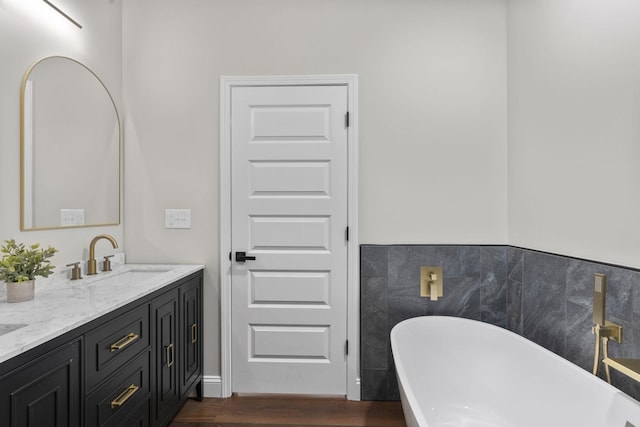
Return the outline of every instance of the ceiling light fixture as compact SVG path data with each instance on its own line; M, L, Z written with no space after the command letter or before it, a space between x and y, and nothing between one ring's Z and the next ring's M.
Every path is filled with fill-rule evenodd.
M48 0L43 0L43 1L67 19L79 28L82 29L82 25L81 25L58 7Z

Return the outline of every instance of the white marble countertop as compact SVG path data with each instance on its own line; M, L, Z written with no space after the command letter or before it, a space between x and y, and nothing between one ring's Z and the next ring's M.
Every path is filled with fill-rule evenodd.
M0 336L0 363L5 361L125 305L204 268L200 265L127 264L114 267L112 272L99 274L74 281L68 280L45 281L40 285L36 279L35 300L18 303L7 303L5 285L0 282L0 335L5 325L27 325Z

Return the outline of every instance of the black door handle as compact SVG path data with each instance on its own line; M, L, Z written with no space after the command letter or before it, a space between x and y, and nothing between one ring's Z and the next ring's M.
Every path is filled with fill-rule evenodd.
M247 257L246 252L236 252L235 258L236 262L244 262L248 260L256 260L256 257L254 256L248 256Z

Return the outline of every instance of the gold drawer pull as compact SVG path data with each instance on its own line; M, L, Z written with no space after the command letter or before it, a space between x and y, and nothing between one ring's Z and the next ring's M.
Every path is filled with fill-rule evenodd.
M111 402L111 409L114 409L122 407L140 388L140 387L133 384L126 389L117 397Z
M195 344L197 341L197 323L194 323L191 327L191 340L192 344Z
M169 368L173 366L174 362L174 355L173 348L174 348L173 344L169 344L169 345L165 347L166 355L166 364L167 368Z
M134 333L130 333L113 344L111 344L110 348L111 352L117 351L122 349L132 343L139 338L139 335L138 335Z

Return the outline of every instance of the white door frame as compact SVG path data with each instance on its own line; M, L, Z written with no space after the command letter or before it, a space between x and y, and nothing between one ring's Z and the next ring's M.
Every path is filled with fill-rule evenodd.
M342 85L347 86L349 119L348 136L348 212L349 240L347 246L348 255L347 302L347 338L349 342L349 353L347 357L347 399L352 400L360 400L359 354L360 350L359 317L359 268L360 264L358 234L358 136L357 75L317 75L309 76L221 77L220 132L220 287L221 347L221 375L222 397L230 397L232 393L231 296L231 262L229 258L231 251L231 115L230 111L231 99L231 88L235 86L318 85Z

